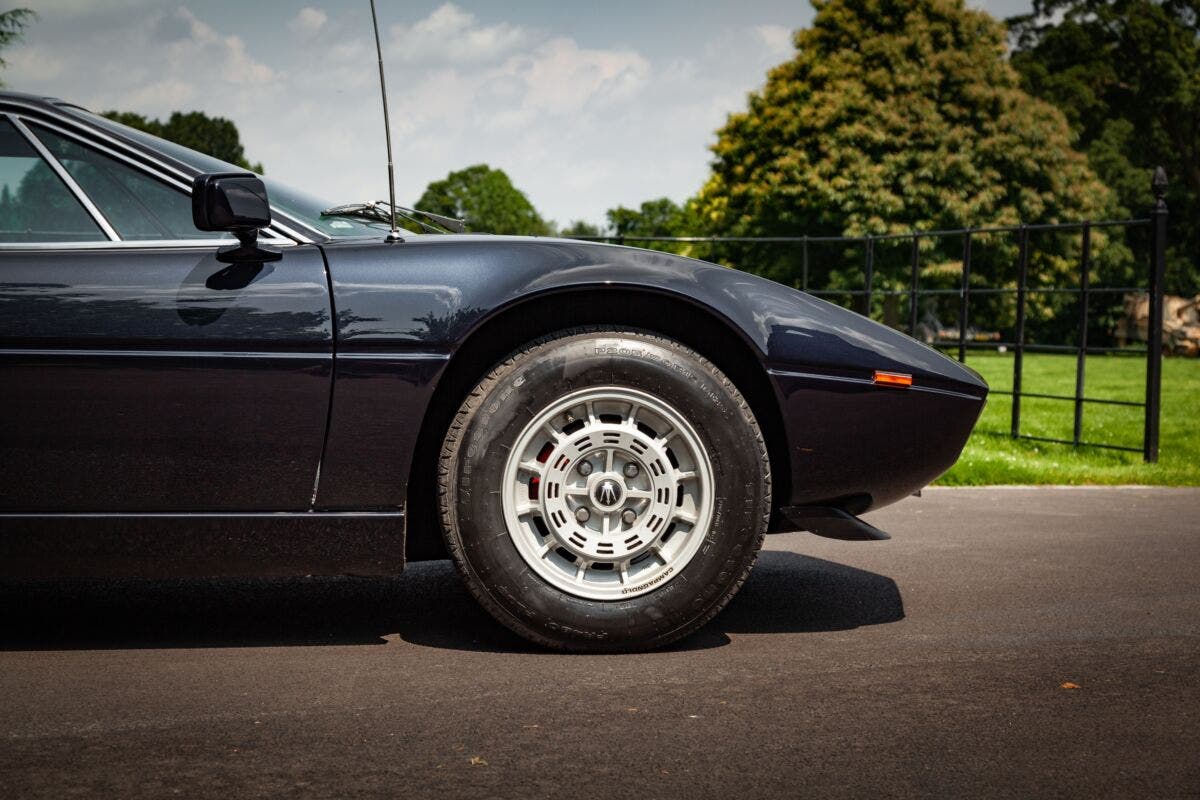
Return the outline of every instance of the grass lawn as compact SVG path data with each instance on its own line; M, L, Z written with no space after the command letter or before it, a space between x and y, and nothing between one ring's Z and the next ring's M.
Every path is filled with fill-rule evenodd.
M1011 439L1011 400L1007 395L990 395L982 416L958 463L936 483L940 485L1037 484L1121 484L1200 485L1200 359L1164 358L1159 464L1144 464L1140 453ZM1145 361L1139 357L1096 355L1087 357L1085 396L1107 399L1144 401ZM1144 419L1142 408L1086 404L1084 408L1082 440L1141 448ZM1076 359L1074 355L1025 354L1023 391L1074 396ZM1074 402L1023 397L1021 405L1021 433L1070 440L1073 434ZM1013 355L969 352L967 364L982 374L994 391L1012 389Z

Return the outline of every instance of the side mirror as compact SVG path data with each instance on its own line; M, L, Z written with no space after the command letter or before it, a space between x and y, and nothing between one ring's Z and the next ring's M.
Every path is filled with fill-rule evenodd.
M239 245L221 249L216 256L218 261L229 263L276 261L282 258L281 252L275 249L259 247L257 242L259 231L271 224L270 207L266 189L261 179L250 173L199 174L192 182L192 209L194 226L201 231L229 231L237 237Z

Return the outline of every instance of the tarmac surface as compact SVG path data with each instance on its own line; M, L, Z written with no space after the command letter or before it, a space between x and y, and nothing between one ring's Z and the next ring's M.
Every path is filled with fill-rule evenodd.
M536 650L491 622L462 589L448 561L413 565L402 580L332 579L84 583L0 587L0 797L33 797L605 797L1193 797L1200 791L1200 489L932 489L866 518L895 536L888 542L837 542L802 534L772 535L743 591L713 624L668 651L628 656L567 656Z

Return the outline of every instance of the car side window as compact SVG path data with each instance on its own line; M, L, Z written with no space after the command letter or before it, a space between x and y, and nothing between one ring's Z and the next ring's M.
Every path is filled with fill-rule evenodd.
M8 120L0 120L0 243L48 243L105 241L109 239L65 183L17 129Z
M92 148L67 138L34 123L27 124L52 155L57 159L114 228L122 240L133 241L215 239L229 236L222 232L201 232L193 225L190 196Z

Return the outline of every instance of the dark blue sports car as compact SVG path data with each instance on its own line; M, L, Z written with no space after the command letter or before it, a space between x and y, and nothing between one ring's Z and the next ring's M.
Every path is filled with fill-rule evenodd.
M804 529L846 539L884 536L856 516L911 494L954 464L982 408L988 387L974 372L886 326L754 275L659 252L569 240L432 233L387 235L395 210L385 203L335 206L56 100L6 93L0 104L0 574L26 579L116 575L218 575L395 574L409 560L450 556L479 602L507 627L545 646L576 650L645 650L685 636L719 612L745 580L767 531ZM434 230L454 222L413 213L420 226Z

